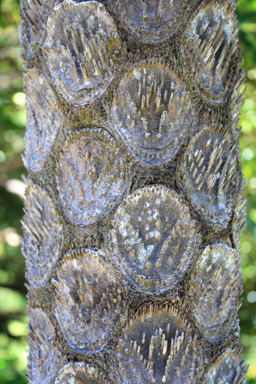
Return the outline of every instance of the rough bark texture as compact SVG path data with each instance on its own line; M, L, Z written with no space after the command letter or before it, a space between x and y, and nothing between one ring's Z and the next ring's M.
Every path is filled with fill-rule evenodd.
M86 1L22 0L20 36L25 66L24 80L27 97L27 122L25 161L29 174L25 204L23 250L27 265L28 293L30 312L28 378L32 384L96 383L241 384L246 382L242 348L238 345L239 329L237 311L241 302L242 285L239 253L239 234L244 224L245 206L238 140L238 121L243 97L240 88L243 78L234 1L190 0L116 0Z

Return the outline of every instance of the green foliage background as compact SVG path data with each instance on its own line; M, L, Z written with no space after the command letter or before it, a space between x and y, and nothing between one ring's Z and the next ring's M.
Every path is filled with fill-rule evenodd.
M20 250L20 239L21 233L20 222L23 204L21 196L24 185L21 181L21 175L26 173L22 164L21 155L24 149L24 136L26 120L24 105L25 101L22 79L22 65L19 46L18 27L20 21L18 0L1 0L0 27L0 117L1 124L0 135L0 283L0 376L2 384L22 384L27 382L25 375L27 350L26 339L28 319L28 314L26 300L26 289L24 285L25 266ZM246 195L248 199L248 210L247 229L242 233L241 249L244 283L244 296L243 305L239 312L241 329L241 337L240 341L244 346L244 354L246 362L249 366L247 377L249 384L256 384L256 213L256 0L240 0L237 9L237 13L240 24L240 37L244 59L243 65L247 75L246 81L247 89L245 95L245 102L241 119L242 130L240 144L243 167L243 172L246 182Z

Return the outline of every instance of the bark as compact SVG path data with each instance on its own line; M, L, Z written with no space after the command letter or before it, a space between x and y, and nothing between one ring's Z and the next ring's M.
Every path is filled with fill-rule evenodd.
M239 251L239 235L246 213L238 140L239 135L238 122L243 96L240 90L243 76L234 1L192 0L118 0L84 1L22 0L20 35L25 69L24 78L27 97L27 124L24 162L29 171L23 222L24 235L22 248L26 259L30 315L28 373L29 381L34 384L67 383L183 383L240 384L246 381L242 347L238 345L239 329L237 311L241 303L242 284Z

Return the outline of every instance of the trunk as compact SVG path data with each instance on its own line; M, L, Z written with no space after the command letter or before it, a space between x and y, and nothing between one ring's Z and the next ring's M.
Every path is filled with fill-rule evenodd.
M27 265L28 295L30 311L28 377L32 384L69 383L108 383L245 384L245 371L241 348L238 344L239 330L237 311L241 302L242 285L239 253L239 235L246 215L238 140L238 121L243 95L240 91L243 76L234 1L192 0L120 0L84 1L22 0L20 36L26 70L24 77L27 96L27 121L25 161L29 173L25 204L23 250Z

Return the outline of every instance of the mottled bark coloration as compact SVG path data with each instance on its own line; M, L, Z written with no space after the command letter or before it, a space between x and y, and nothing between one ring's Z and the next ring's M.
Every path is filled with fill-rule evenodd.
M30 384L138 384L166 383L171 384L242 384L246 383L242 347L238 345L239 329L237 311L241 303L242 281L239 254L239 236L246 214L238 139L239 133L238 124L243 95L240 90L243 79L236 17L234 11L237 1L189 0L144 0L56 1L22 0L20 33L25 72L24 78L27 97L27 129L24 161L29 173L25 204L23 250L26 258L30 314L28 375Z

